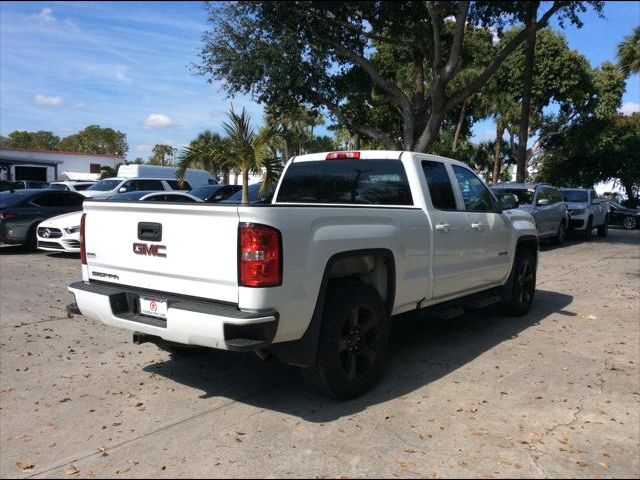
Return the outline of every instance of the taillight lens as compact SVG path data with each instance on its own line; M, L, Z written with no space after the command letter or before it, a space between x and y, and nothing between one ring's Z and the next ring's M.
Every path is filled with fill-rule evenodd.
M0 220L7 220L12 219L16 217L16 213L10 212L0 212Z
M80 252L81 260L82 264L86 265L87 263L86 251L85 238L85 222L86 214L83 213L81 217L80 228Z
M282 244L280 231L272 227L249 223L241 223L239 229L239 285L246 287L269 287L282 285Z
M358 151L342 151L338 152L333 152L328 154L326 158L326 160L342 159L359 159L360 157L360 152Z

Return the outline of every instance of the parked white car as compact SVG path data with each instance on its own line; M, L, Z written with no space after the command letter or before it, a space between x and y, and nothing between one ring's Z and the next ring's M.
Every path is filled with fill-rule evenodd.
M119 193L138 191L187 191L192 189L191 185L186 180L181 186L177 180L152 178L126 178L114 177L101 180L86 190L81 192L84 196L91 198L102 199L107 198Z
M57 181L55 182L51 182L47 188L49 189L67 191L81 192L87 189L96 183L96 181Z
M38 226L36 231L37 241L37 248L41 250L61 252L80 252L80 228L82 211L78 211L53 217L42 222Z
M606 237L608 232L609 216L609 203L606 199L598 197L597 193L593 189L570 188L563 188L559 190L568 206L568 213L570 217L570 229L581 232L586 240L591 240L593 228L597 228L598 236L602 237Z
M159 178L169 180L175 180L178 168L168 166L129 164L131 165L121 165L118 169L117 176L121 178ZM214 185L218 183L217 178L207 171L199 169L188 168L185 173L185 180L194 188L205 185Z

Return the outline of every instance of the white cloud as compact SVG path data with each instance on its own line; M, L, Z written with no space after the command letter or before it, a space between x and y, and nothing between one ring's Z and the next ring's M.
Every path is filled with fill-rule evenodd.
M73 108L76 109L84 108L86 105L86 103L81 101L80 101L73 103Z
M43 8L39 13L35 15L36 20L40 22L41 23L54 23L56 20L55 16L52 13L52 9L47 7L48 8Z
M46 96L41 94L37 94L34 99L34 104L37 106L59 106L64 103L62 97L58 96Z
M172 127L176 125L176 122L172 118L167 115L163 113L152 113L147 116L143 123L143 127L147 129L159 129Z
M66 26L70 28L75 30L78 28L76 23L72 20L68 18L66 18L64 22Z
M623 104L619 111L624 115L631 115L631 114L640 112L640 104L635 102L629 101Z

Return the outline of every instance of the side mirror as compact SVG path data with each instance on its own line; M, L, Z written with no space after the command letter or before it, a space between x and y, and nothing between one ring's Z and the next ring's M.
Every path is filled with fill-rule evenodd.
M122 187L118 189L118 191L119 193L123 193L127 191L127 188L126 187Z
M537 201L537 205L540 206L545 206L550 204L550 200L548 199L540 199Z
M500 204L503 210L506 210L515 209L519 207L519 203L517 198L515 195L511 194L506 194L502 196L500 200Z

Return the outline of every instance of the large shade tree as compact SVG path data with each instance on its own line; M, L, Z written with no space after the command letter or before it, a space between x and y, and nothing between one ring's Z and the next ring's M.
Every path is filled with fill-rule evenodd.
M62 139L59 145L59 149L85 153L100 154L106 154L124 156L128 150L127 138L125 133L109 128L104 128L97 125L90 125L77 133L66 137Z
M223 80L228 93L252 93L260 102L285 108L305 105L330 112L333 117L353 131L372 138L391 149L400 147L409 150L424 151L432 145L448 113L458 107L470 96L480 91L504 61L526 38L531 29L523 30L500 49L467 81L451 90L452 81L465 68L463 50L466 31L473 27L501 29L507 25L522 24L527 14L526 2L472 2L358 1L352 2L306 1L273 2L259 1L222 4L211 2L208 7L211 29L206 33L198 71L210 80ZM412 88L404 88L395 72L382 72L372 58L382 45L398 47L408 62ZM579 2L555 1L543 4L533 30L543 29L554 15L576 24L588 4L599 5L603 2ZM367 111L378 105L389 105L391 120L383 130L367 120Z

